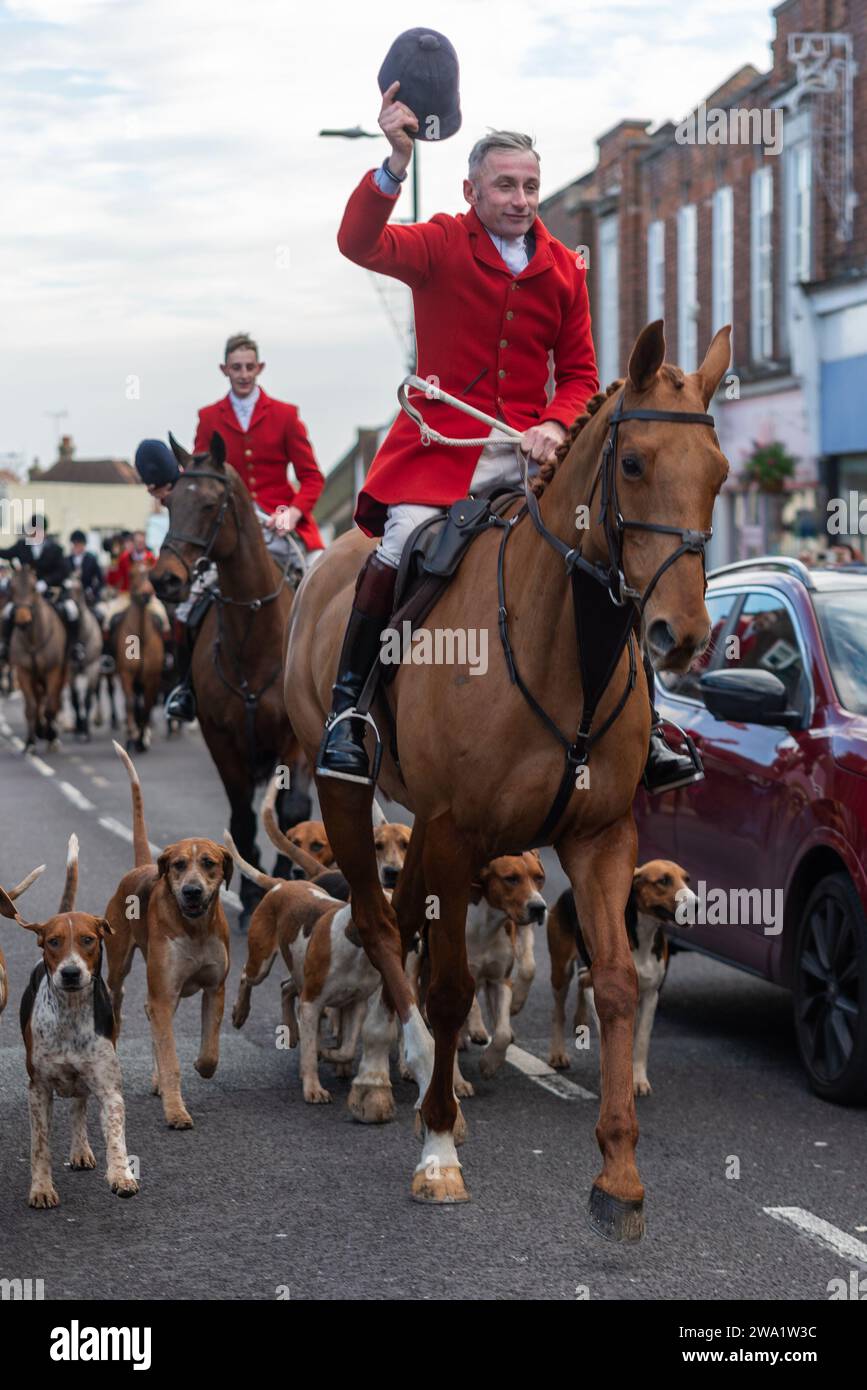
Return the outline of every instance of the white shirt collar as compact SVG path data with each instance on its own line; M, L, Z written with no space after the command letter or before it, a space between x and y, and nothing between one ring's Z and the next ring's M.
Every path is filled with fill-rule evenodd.
M240 398L230 389L229 396L230 402L237 419L243 430L246 432L260 395L260 389L257 384L247 398Z

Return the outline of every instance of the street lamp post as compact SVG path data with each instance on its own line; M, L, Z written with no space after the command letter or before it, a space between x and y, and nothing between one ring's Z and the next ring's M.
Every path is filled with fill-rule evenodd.
M371 138L375 139L382 138L378 133L366 131L360 125L351 128L337 129L324 129L319 131L320 137L329 137L351 139ZM412 222L419 222L419 176L418 171L419 149L419 142L416 141L411 163L412 185Z

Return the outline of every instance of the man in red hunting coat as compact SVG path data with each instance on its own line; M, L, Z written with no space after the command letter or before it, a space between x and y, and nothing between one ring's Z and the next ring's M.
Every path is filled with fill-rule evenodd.
M220 369L231 385L226 396L199 411L193 453L207 453L215 430L225 442L227 462L237 471L251 496L270 554L282 569L290 562L293 543L286 539L291 533L304 554L324 549L324 542L311 512L325 484L304 425L295 406L267 396L257 382L266 364L260 360L256 342L248 334L238 333L228 339ZM176 657L180 682L167 696L165 708L169 716L187 721L195 718L195 699L190 677L194 633L187 627L185 640L178 643ZM161 501L170 489L178 470L166 472L150 451L145 461L145 480ZM185 623L212 581L205 578L176 616ZM290 467L298 480L297 490L289 480Z
M541 167L530 136L495 130L474 145L462 191L470 211L459 215L438 214L425 224L389 226L412 155L419 124L413 111L397 99L398 81L386 89L378 122L392 148L382 166L366 174L351 196L338 233L338 248L350 259L368 269L400 279L413 290L418 375L524 433L520 444L532 467L551 460L588 399L599 389L583 261L551 235L537 216ZM361 718L334 719L354 707L379 651L380 634L391 613L397 568L406 539L422 520L471 492L475 496L521 480L514 446L501 440L475 447L422 446L416 425L402 412L393 424L374 461L358 499L355 521L366 534L382 537L360 573L316 774L369 783L371 779ZM451 437L478 438L479 422L444 403L425 401L425 418L436 431ZM549 355L553 358L554 392L548 401Z

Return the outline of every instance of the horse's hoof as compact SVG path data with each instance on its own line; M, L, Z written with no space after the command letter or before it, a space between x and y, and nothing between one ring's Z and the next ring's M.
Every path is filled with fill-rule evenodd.
M364 1124L381 1124L393 1121L396 1111L392 1087L383 1085L370 1085L355 1081L351 1088L347 1104L355 1120Z
M595 1234L613 1242L635 1243L643 1238L645 1229L643 1200L634 1201L619 1199L593 1184L587 1210L590 1225Z
M419 1203L441 1204L451 1204L470 1201L470 1197L463 1181L460 1166L441 1167L429 1164L419 1168L414 1175L411 1187L411 1199Z

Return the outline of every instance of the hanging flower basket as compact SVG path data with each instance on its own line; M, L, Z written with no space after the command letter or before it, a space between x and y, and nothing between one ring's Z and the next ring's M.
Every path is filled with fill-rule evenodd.
M744 464L742 475L744 481L755 484L762 493L781 493L784 489L785 481L795 476L797 459L788 453L781 442L774 442L764 445L754 444L752 453Z

